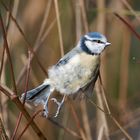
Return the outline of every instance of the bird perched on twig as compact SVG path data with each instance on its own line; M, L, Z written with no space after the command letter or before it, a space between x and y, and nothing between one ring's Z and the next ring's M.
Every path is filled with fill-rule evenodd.
M48 73L48 79L44 79L46 80L40 85L34 89L31 90L27 92L25 102L30 102L36 104L34 105L43 104L44 108L44 112L43 113L46 118L48 115L48 103L50 95L52 94L54 90L55 90L61 93L60 94L64 95L64 96L61 102L58 102L56 98L51 98L58 106L57 111L55 117L59 114L60 109L64 101L65 97L65 96L69 95L76 94L80 91L81 91L85 94L89 94L90 91L93 90L96 81L99 74L100 59L100 55L106 47L110 45L105 36L100 33L96 32L91 32L81 37L81 38L76 47L74 48L60 59L56 64L49 68ZM21 97L21 99L23 99L25 95L25 93L23 93Z

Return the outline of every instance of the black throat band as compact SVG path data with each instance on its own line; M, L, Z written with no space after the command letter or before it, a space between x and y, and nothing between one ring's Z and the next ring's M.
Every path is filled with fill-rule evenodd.
M80 46L83 51L90 55L101 55L96 53L91 52L85 44L85 41L88 40L84 37L83 37L80 42Z

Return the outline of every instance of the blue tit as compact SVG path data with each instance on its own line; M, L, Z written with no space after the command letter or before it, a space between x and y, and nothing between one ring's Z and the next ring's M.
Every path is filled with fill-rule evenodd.
M44 108L44 116L48 117L48 104L49 98L51 94L55 90L59 92L60 94L64 95L62 102L58 102L55 98L50 99L53 100L58 106L58 108L55 117L57 116L62 105L64 101L65 96L68 95L76 94L80 91L81 91L86 94L89 92L89 89L93 89L94 86L96 81L99 74L100 60L100 55L104 50L106 47L110 45L105 36L100 33L96 32L90 32L81 37L76 47L74 48L63 57L54 65L48 69L48 79L44 79L46 80L39 86L27 92L26 97L26 101L29 102L36 104L34 105L43 104ZM23 98L25 94L23 93L21 98L23 99Z

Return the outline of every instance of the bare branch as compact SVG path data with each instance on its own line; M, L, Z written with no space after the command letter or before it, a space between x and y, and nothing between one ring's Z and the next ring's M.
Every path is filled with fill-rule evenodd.
M4 42L4 47L5 47L8 59L9 59L10 67L11 70L10 70L12 78L14 90L15 94L17 94L16 82L15 81L14 73L12 61L9 49L7 40L6 33L3 22L1 14L1 11L0 13L0 26L2 27L2 31Z

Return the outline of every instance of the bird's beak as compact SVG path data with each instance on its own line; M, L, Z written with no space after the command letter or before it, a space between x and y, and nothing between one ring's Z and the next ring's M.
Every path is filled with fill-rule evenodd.
M112 43L107 42L106 42L105 46L108 46Z

